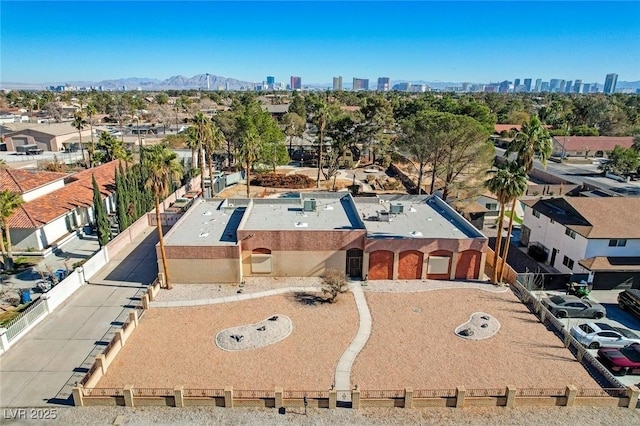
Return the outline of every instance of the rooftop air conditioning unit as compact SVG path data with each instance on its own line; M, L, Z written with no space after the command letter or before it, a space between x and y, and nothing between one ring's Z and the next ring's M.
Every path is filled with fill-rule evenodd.
M402 204L391 204L390 207L390 213L395 214L399 214L403 213L404 209Z
M316 199L306 199L304 200L303 211L308 212L312 212L316 210Z

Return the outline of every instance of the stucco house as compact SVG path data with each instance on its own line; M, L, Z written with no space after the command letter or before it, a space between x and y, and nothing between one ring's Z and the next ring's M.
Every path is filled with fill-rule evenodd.
M17 151L17 146L34 145L41 150L56 152L73 149L79 149L80 136L77 129L68 123L43 124L19 123L7 124L5 127L4 140L6 151ZM82 139L84 143L89 142L91 138L91 131L89 126L82 130Z
M9 219L9 223L12 242L16 250L44 250L84 226L93 223L93 198L92 175L94 175L100 189L108 213L115 212L115 171L119 161L113 161L97 167L69 175L61 173L41 172L7 169L0 169L0 186L21 194L25 202L19 207Z
M555 136L553 139L553 151L552 155L555 157L562 157L564 152L564 157L601 158L607 158L607 152L612 151L616 145L626 148L630 148L633 143L633 137L586 136Z
M434 196L405 196L353 197L347 193L304 193L301 198L208 200L197 203L175 224L164 239L172 283L237 283L247 276L320 276L328 269L339 269L351 277L371 280L384 279L482 279L488 239L442 200ZM162 271L161 256L158 247L159 267Z
M623 288L627 287L640 288L640 208L640 197L565 197L559 198L524 200L526 206L521 234L521 242L527 246L538 245L546 254L548 263L562 273L579 274L588 274L588 280L596 289Z

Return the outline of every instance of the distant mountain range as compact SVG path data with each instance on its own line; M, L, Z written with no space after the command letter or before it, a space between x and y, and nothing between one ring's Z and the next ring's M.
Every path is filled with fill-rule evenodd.
M220 87L232 90L237 90L248 87L253 87L255 82L244 81L210 74L199 74L189 78L181 75L174 76L164 80L148 78L126 78L97 81L62 81L39 83L0 82L0 88L5 89L32 90L42 90L52 86L94 87L102 86L104 90L121 90L125 85L128 90L135 90L139 89L144 91L163 90L170 90L207 89L216 90ZM463 84L459 82L425 81L420 80L391 80L392 84L408 82L415 84L425 84L434 89L443 89L447 87L458 87ZM635 90L640 89L640 80L638 81L617 81L616 90L627 89ZM307 83L303 81L303 87L320 88L332 88L332 83ZM351 82L345 82L343 88L351 89ZM370 80L370 87L375 88L376 80ZM601 91L605 84L598 83Z

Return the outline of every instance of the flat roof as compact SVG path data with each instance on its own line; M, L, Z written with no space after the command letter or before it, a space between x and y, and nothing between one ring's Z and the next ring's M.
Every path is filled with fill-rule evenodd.
M355 197L355 204L359 215L361 216L367 230L367 238L426 238L454 239L471 238L486 238L448 205L436 196L417 196L397 195L399 196ZM403 212L389 214L393 205L400 205Z
M248 216L242 228L244 230L322 230L326 231L333 230L342 230L365 229L349 195L344 193L310 193L301 198L253 199L252 204L248 209ZM315 200L315 211L304 211L304 201Z
M165 236L165 244L173 246L228 246L237 244L237 230L246 208L242 207L225 208L223 200L201 201L197 199L195 203Z

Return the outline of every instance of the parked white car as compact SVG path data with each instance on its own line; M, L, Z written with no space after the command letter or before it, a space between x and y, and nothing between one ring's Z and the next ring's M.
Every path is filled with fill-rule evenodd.
M570 333L576 340L590 349L597 349L601 347L624 347L634 343L640 343L640 336L630 330L624 328L612 326L605 323L599 323L591 322L572 327Z

